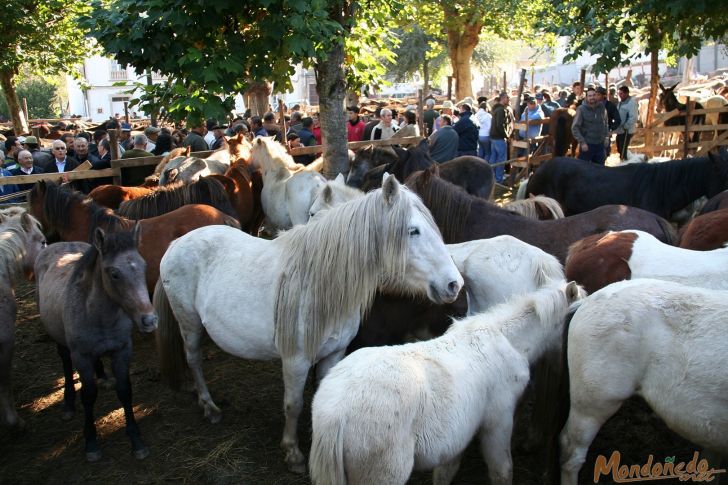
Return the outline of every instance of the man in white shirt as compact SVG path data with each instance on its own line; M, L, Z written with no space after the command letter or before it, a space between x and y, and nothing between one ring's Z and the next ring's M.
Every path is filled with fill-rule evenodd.
M54 140L52 146L52 154L54 158L45 169L46 172L51 173L55 172L60 173L68 172L74 170L79 165L78 161L73 158L65 156L67 151L66 144L60 140Z

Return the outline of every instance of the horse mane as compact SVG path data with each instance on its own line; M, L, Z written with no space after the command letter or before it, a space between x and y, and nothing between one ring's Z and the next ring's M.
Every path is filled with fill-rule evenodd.
M540 215L537 209L538 204L542 205L551 215L553 219L558 219L566 217L565 216L559 202L549 197L541 195L532 196L532 194L528 199L516 200L506 203L503 208L531 219L538 220Z
M275 312L275 341L282 357L291 356L296 352L299 340L303 341L304 354L313 362L323 338L340 331L344 326L343 317L358 309L361 318L367 312L379 287L387 287L395 291L407 292L395 283L403 279L407 258L408 222L411 210L419 210L435 229L435 224L424 205L402 185L398 194L388 204L379 189L330 210L324 215L281 234L276 242L283 245L281 258L283 270L277 284ZM304 321L302 337L298 335L299 321Z
M251 154L254 162L258 164L263 168L264 172L275 172L279 178L284 177L291 172L296 172L305 169L305 166L295 163L291 155L287 152L285 147L270 137L257 137L254 142Z
M675 192L674 183L670 183L675 179L680 179L684 182L679 186L679 191L685 194L686 200L695 200L700 194L693 196L690 189L699 188L713 175L712 171L695 170L698 165L709 165L713 162L707 157L696 157L669 161L661 163L652 163L638 164L632 179L634 194L640 194L645 193L645 187L651 185L659 194ZM726 163L723 161L723 177L726 177Z
M191 184L185 184L177 183L156 188L153 192L141 197L123 202L117 211L119 215L135 220L148 218L162 215L189 204L204 204L209 205L232 217L238 217L231 204L224 186L219 181L212 178L203 177Z
M184 156L187 152L187 147L180 147L172 150L166 155L162 159L153 171L153 175L159 176L162 172L167 163L173 159Z
M517 331L521 326L530 324L529 320L522 317L526 314L535 313L540 324L545 325L558 325L564 322L564 307L569 304L564 289L566 282L562 279L559 284L545 286L525 295L515 295L506 301L478 314L466 317L450 326L446 333L457 332L485 332L489 333L502 332L507 338L512 331ZM587 296L580 286L578 290L581 297Z
M72 282L77 282L83 290L90 287L95 270L99 252L97 248L94 244L90 244L75 264L70 280ZM134 232L124 230L116 232L106 232L103 240L102 251L105 256L112 256L122 252L137 249Z
M49 227L45 228L47 232L61 232L72 229L71 214L73 208L80 205L84 206L89 216L89 222L87 242L92 240L94 230L101 225L108 232L114 232L124 228L125 219L117 215L112 210L98 204L83 194L65 186L59 186L52 183L46 182L43 204L43 213ZM30 201L39 196L39 184L35 184L29 195Z
M426 206L431 212L446 242L451 242L455 241L464 228L472 207L473 201L477 199L455 185L441 178L434 171L437 166L414 174L409 178L407 183L420 197Z
M15 278L22 270L22 263L26 253L26 240L22 226L20 216L12 216L7 218L3 218L0 227L0 274L8 277L12 283ZM34 224L42 231L40 223L33 217L28 214Z

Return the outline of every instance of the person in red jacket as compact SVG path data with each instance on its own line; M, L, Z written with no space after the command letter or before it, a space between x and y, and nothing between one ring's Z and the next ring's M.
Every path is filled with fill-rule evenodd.
M364 132L366 124L359 118L359 108L356 106L349 106L347 109L347 114L349 118L349 121L346 126L347 128L347 140L350 142L363 140Z

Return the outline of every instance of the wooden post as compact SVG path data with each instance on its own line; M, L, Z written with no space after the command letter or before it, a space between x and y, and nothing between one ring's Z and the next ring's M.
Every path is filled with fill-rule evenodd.
M423 112L423 101L424 103L423 94L423 89L418 89L417 117L419 129L421 136L428 136L428 133L425 133L425 128Z
M516 119L519 120L521 115L520 108L522 101L522 97L524 89L526 78L526 69L521 69L520 79L517 98L516 115Z
M119 137L120 129L108 129L109 141L109 148L111 160L117 160L122 157L120 157L119 143L118 142ZM113 177L113 181L114 185L122 185L121 175Z
M453 76L447 76L447 98L448 100L452 100L452 86Z
M32 129L31 127L32 135L35 136L38 141L38 147L41 148L42 148L41 138L40 133L40 128L38 127L33 127Z
M506 71L503 71L503 82L502 87L503 85L503 90L504 92L507 91L507 76Z
M691 123L692 114L692 101L688 95L686 102L686 110L684 132L683 154L683 158L687 158L689 153L690 131L689 131Z
M27 101L27 97L23 97L23 109L25 116L26 122L29 122L30 119L29 116Z
M281 128L282 138L282 144L287 145L287 141L286 137L287 133L285 117L284 104L281 98L278 98L278 102L279 122Z
M531 82L530 89L535 97L535 70L532 66L531 71Z
M129 116L128 101L124 101L123 106L124 104L124 114L125 122L128 123L129 123Z

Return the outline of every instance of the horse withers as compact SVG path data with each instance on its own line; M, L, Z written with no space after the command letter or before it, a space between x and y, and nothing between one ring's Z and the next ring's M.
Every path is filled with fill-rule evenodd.
M142 440L134 417L129 369L132 350L131 328L135 323L141 332L148 333L156 329L157 319L150 301L145 279L145 263L137 249L138 230L109 233L97 227L92 245L81 242L62 242L51 245L39 256L35 264L35 272L38 285L37 296L41 319L48 334L56 343L63 365L65 381L63 413L70 416L74 412L75 394L73 383L73 369L77 369L82 384L81 395L85 413L84 428L86 460L95 462L101 458L101 451L97 440L93 406L97 396L95 373L96 363L101 356L109 356L116 381L116 392L123 406L126 423L126 432L130 439L135 458L142 459L149 455L149 450Z
M24 421L19 417L14 404L11 387L12 359L14 347L16 318L17 310L14 290L18 279L23 275L30 279L33 274L33 269L36 259L46 245L46 240L38 221L25 212L19 215L10 217L0 214L0 405L0 421L12 429L24 429Z

